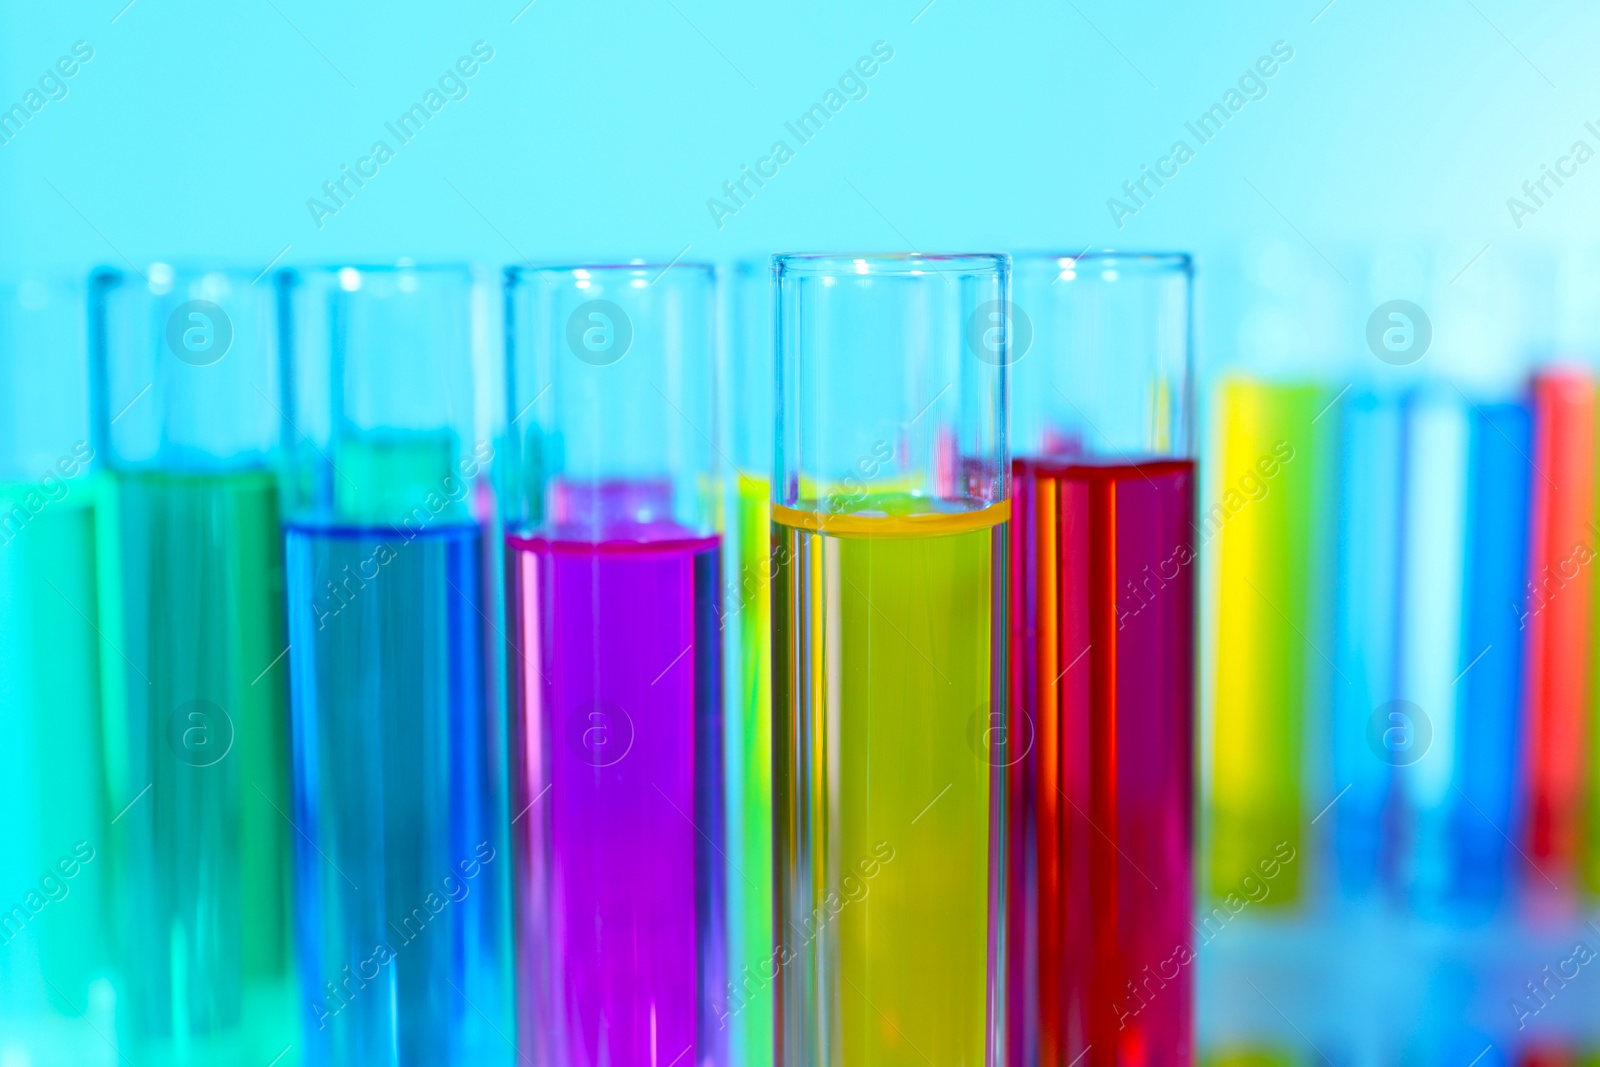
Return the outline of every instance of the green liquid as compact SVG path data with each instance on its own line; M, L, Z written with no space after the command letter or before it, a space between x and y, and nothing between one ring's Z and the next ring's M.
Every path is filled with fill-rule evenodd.
M138 1067L265 1064L297 1042L299 1018L292 992L289 905L292 806L289 794L282 544L276 478L267 470L225 474L117 474L111 512L105 515L106 637L115 650L107 661L107 750L112 808L121 813L112 832L120 880L122 993L119 1028ZM292 1049L279 1066L299 1061Z
M37 483L0 486L0 599L0 809L6 817L5 847L0 850L0 1056L21 1049L34 1065L90 1062L105 1047L78 1015L104 1025L109 957L107 819L100 747L100 646L96 631L94 481L81 479L54 486L55 501L43 496Z
M771 630L770 626L771 580L770 485L766 479L740 475L733 525L728 541L735 554L737 584L725 609L732 680L727 691L732 695L726 719L730 864L735 868L728 873L730 962L729 977L734 989L727 1008L733 1013L729 1025L733 1062L749 1067L772 1063L773 1017L770 981L765 978L772 958L772 785Z
M779 570L773 586L776 880L784 958L782 970L783 1064L892 1065L982 1065L991 1039L985 1004L996 994L998 975L989 971L1001 910L990 898L991 765L985 747L990 708L1003 705L1003 630L995 622L1006 525L940 535L904 533L899 520L885 519L883 536L835 536L773 523Z

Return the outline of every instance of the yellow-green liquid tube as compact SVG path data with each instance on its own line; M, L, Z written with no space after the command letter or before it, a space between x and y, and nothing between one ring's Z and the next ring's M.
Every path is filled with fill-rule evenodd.
M1219 559L1214 607L1215 645L1209 812L1211 821L1208 891L1212 898L1227 899L1284 842L1301 854L1306 801L1301 786L1308 657L1316 654L1308 644L1314 526L1317 417L1327 398L1318 387L1231 380L1219 387L1215 416L1217 464L1210 497L1202 499L1197 531ZM1297 901L1302 863L1285 864L1272 898L1281 905Z
M730 963L727 1005L731 1062L751 1067L771 1064L773 1053L773 978L769 977L773 949L772 856L771 580L770 481L764 477L740 473L728 542L733 551L733 582L724 612L725 636L732 672L726 721L729 829L732 869L728 875Z
M997 987L992 971L1000 911L991 897L996 776L987 748L990 708L1003 697L1003 627L997 621L1005 554L1005 504L963 515L896 518L896 501L877 501L886 517L848 516L849 530L808 529L786 520L804 514L774 507L773 666L776 881L779 920L779 1063L865 1067L985 1065L997 1021L987 998Z

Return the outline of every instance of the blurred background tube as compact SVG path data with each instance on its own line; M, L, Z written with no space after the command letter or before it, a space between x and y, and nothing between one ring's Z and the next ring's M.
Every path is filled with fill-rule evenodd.
M466 268L401 266L287 272L281 279L291 374L282 409L293 433L285 510L291 680L298 940L304 1003L297 1006L307 1064L512 1063L506 757L501 702L499 563L491 473L500 416L494 287Z
M715 444L716 283L710 267L642 265L513 269L507 274L509 433L517 463L509 476L507 544L513 665L513 788L519 1028L523 1049L534 1062L587 1067L622 1064L724 1063L729 1021L760 991L734 996L727 987L725 878L759 889L747 871L725 866L722 581L723 544L716 521L722 491Z
M1192 842L1196 540L1194 534L1195 467L1192 450L1192 263L1186 254L1101 253L1019 256L1014 265L1012 620L1015 707L1021 712L1012 736L1034 741L1011 767L1010 982L1013 1062L1055 1065L1188 1064L1193 1048Z
M1554 367L1537 374L1532 385L1535 423L1532 462L1541 476L1534 481L1530 527L1531 553L1526 600L1529 800L1528 851L1557 884L1576 873L1589 721L1591 584L1579 578L1600 546L1592 526L1595 516L1596 396L1593 376L1574 367Z
M113 1026L108 885L110 854L100 723L101 656L117 657L99 638L95 516L98 481L90 430L85 288L81 281L25 276L0 283L0 738L0 810L7 814L6 848L0 850L0 1061L46 1066L87 1063L105 1049L91 1027Z
M726 334L722 424L727 459L734 465L723 513L728 562L721 619L726 659L726 744L727 846L730 865L744 874L727 879L730 995L744 1006L728 1019L731 1062L757 1067L773 1062L772 980L766 975L773 950L772 851L771 585L773 562L770 521L774 386L772 361L771 274L767 263L741 263L732 270L722 293Z
M1214 558L1214 690L1206 803L1210 823L1203 913L1241 895L1245 878L1262 878L1262 864L1279 864L1268 901L1273 908L1293 906L1300 899L1304 824L1317 813L1304 791L1304 743L1310 684L1309 657L1317 656L1311 572L1322 534L1315 528L1327 511L1325 477L1318 476L1326 441L1315 422L1333 396L1319 385L1236 376L1221 380L1214 393L1212 494L1200 506L1196 532Z
M779 256L774 261L778 445L773 492L773 648L776 953L771 965L778 987L777 1061L785 1066L1000 1062L1005 1050L1005 772L1016 737L1007 730L1005 573L1010 499L1005 432L1010 335L1009 256Z
M1350 899L1365 900L1383 887L1393 861L1387 816L1391 797L1393 763L1375 757L1367 730L1375 709L1394 698L1400 661L1397 649L1403 548L1401 541L1405 458L1402 399L1396 392L1364 383L1352 387L1328 418L1337 428L1337 528L1332 655L1340 670L1330 699L1333 721L1328 758L1334 790L1345 790L1328 817L1332 834L1333 883Z
M140 272L101 271L94 279L90 343L96 380L95 449L111 475L99 513L101 631L114 656L105 660L105 745L118 899L120 994L117 1031L128 1058L144 1067L299 1061L290 933L290 822L283 565L278 480L284 419L279 406L282 366L273 286L249 272L155 264Z
M1462 916L1489 914L1501 901L1511 856L1504 834L1514 831L1519 792L1523 687L1523 636L1518 610L1527 566L1526 539L1532 451L1530 409L1518 398L1472 402L1458 389L1434 385L1419 389L1404 402L1404 504L1401 528L1399 664L1394 695L1373 705L1364 738L1374 758L1393 767L1399 805L1396 882L1417 908L1437 915L1444 908L1463 909Z

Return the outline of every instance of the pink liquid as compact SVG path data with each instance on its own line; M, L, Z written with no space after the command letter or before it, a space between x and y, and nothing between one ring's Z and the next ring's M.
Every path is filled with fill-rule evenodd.
M1194 465L1186 460L1098 466L1018 460L1014 466L1012 631L1019 742L1034 737L1027 756L1011 767L1011 1048L1013 1060L1051 1067L1147 1067L1189 1064L1193 1046L1192 826L1194 553L1193 526Z
M605 531L605 541L508 536L515 698L513 771L519 1043L531 1062L578 1067L678 1067L720 1063L725 975L722 963L721 668L717 605L719 540L658 523Z

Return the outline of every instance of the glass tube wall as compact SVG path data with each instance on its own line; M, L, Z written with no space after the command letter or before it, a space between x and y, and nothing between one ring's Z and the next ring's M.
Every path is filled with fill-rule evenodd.
M724 1063L730 1019L742 1010L727 985L726 878L754 881L727 861L724 814L721 488L716 419L716 283L708 266L636 265L513 269L507 274L509 436L517 463L510 476L507 546L512 649L518 1015L523 1049L537 1062L570 1065Z
M0 738L0 810L7 813L6 848L0 852L0 1024L5 1053L35 1063L88 1062L104 1045L78 1017L111 1032L108 817L101 752L100 683L103 646L96 632L100 610L96 574L96 475L90 429L85 290L82 280L25 277L0 283Z
M1005 583L1010 479L1006 441L1010 259L1004 255L912 256L780 256L773 259L777 358L777 449L771 514L776 575L772 586L775 951L769 966L778 993L776 1059L783 1065L998 1063L1004 1047L1004 768L1011 759L1014 735L1007 734Z
M305 1003L300 1016L307 1064L512 1063L506 765L500 698L499 558L492 476L499 425L493 286L466 268L402 265L291 272L281 277L291 374L282 409L294 430L285 518L296 841L297 931Z
M143 272L102 272L92 282L91 347L95 377L94 448L109 474L100 522L101 628L106 646L104 734L112 862L118 879L119 1045L141 1066L267 1062L300 1040L292 967L286 636L282 605L284 582L279 493L281 352L273 287L250 272L150 264Z
M1192 830L1196 538L1193 526L1196 472L1191 449L1190 261L1186 255L1093 254L1018 257L1012 315L1015 404L1012 634L1019 733L1034 742L1012 768L1012 1062L1049 1065L1187 1064L1193 1047Z

